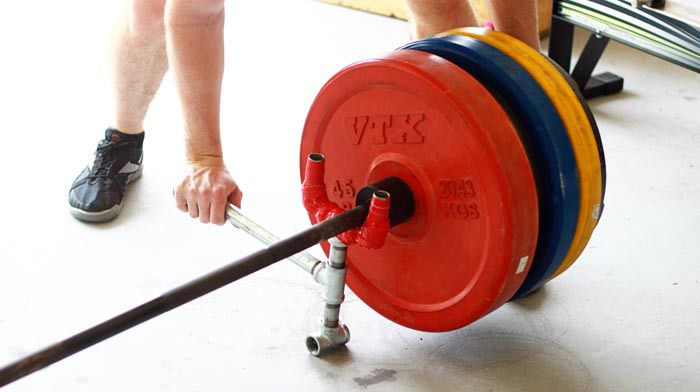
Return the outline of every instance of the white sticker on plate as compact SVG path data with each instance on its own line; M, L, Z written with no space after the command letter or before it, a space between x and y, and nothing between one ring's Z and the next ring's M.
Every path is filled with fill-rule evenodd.
M522 273L525 269L527 265L529 258L529 256L525 256L520 259L518 267L516 271L516 274L518 274Z

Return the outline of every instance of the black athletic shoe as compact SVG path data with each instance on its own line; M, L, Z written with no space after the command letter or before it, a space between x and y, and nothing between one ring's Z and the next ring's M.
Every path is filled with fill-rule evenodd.
M70 211L79 220L91 222L105 222L116 218L121 210L121 205L124 193L128 184L138 179L142 172L142 147L145 133L134 135L125 134L110 128L105 131L105 139L100 141L96 150L93 165L85 168L72 184L69 194Z

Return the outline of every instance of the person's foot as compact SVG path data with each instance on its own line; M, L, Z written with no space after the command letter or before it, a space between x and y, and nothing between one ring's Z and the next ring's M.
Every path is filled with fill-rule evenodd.
M144 137L144 133L133 135L122 133L115 129L110 128L105 131L105 139L101 140L97 147L92 165L85 168L74 181L69 192L69 202L71 214L80 220L90 222L107 222L117 217L121 210L123 197L128 184L138 179L142 172L142 148Z

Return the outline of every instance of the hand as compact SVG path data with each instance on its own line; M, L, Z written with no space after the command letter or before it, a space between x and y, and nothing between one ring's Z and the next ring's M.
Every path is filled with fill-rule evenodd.
M199 218L202 223L212 223L222 226L225 222L225 210L228 202L233 204L240 208L242 197L242 193L222 162L202 164L193 162L189 162L186 166L182 181L174 189L177 208L184 212L188 212L192 218Z

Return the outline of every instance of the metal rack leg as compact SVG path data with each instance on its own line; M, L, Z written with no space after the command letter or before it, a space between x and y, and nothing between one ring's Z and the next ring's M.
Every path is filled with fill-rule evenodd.
M548 53L549 57L559 64L566 72L570 72L571 60L573 44L574 30L574 26L571 24L553 17L550 33L549 51Z
M622 90L624 82L623 78L617 75L607 72L596 75L592 75L595 68L610 40L608 37L591 34L580 56L574 69L571 73L572 78L576 81L585 98L591 98L599 96L612 94Z

